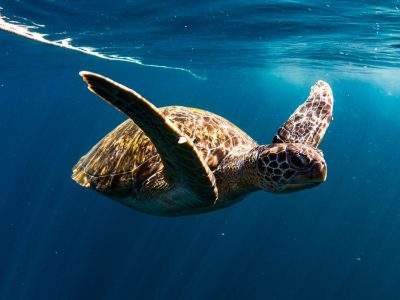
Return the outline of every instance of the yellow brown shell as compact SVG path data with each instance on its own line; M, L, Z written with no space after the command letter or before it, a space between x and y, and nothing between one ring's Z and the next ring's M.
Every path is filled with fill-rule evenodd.
M82 185L96 190L114 198L125 198L142 190L147 193L154 189L168 188L169 183L162 175L160 180L152 182L150 186L145 186L149 178L155 174L162 174L163 164L155 146L145 134L132 120L128 119L108 134L84 156L78 162L74 168L72 178ZM215 170L227 156L243 152L255 147L257 143L243 131L227 120L210 112L198 109L178 106L159 108L163 115L181 130L186 136L190 138L201 154L211 171Z

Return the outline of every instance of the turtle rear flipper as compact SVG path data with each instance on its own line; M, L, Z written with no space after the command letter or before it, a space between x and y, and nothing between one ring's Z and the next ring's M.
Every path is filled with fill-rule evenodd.
M143 97L134 91L103 76L93 73L84 71L79 73L88 84L89 90L102 98L132 119L144 132L155 146L162 160L164 167L164 171L168 179L172 183L182 183L191 190L196 197L189 205L202 207L212 205L218 198L218 192L214 175L213 174L190 139L183 133L152 104Z
M324 81L318 81L312 88L309 96L305 102L296 109L296 110L278 131L273 140L274 143L298 143L307 144L317 148L321 141L332 119L333 101L334 103L333 96L330 86Z

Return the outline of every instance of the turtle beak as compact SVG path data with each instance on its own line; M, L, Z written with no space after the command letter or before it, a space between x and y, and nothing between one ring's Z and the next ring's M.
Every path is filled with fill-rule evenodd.
M286 193L293 192L305 189L313 188L326 181L327 175L327 168L325 162L317 162L307 170L305 172L299 173L292 178L290 183L286 185L284 190L280 192Z
M313 165L310 169L308 169L306 173L301 173L295 176L291 181L295 184L306 184L317 185L321 183L326 181L327 177L327 167L325 162L318 162Z
M322 178L322 182L325 182L327 178L327 169L326 164L324 164L324 168L321 170Z
M325 182L327 178L327 167L325 162L320 162L322 163L318 163L317 170L315 173L315 176L320 178L320 182Z

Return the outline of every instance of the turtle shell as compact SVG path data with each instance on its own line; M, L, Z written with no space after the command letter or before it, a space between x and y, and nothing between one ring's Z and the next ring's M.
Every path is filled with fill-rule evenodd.
M117 197L126 197L130 195L134 186L139 185L155 173L162 171L163 165L156 149L152 142L145 134L132 120L128 119L108 134L85 155L79 161L75 166L73 172L73 179L81 185L103 192L109 191ZM213 172L228 155L247 150L258 145L255 141L235 125L218 115L199 109L176 106L160 108L160 111L184 133L190 139L200 152L204 160Z

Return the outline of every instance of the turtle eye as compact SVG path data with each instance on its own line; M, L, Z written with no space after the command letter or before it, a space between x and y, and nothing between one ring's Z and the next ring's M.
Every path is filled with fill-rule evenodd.
M295 154L291 157L290 161L291 163L295 168L302 169L308 166L309 162L309 159L305 156L301 154Z

